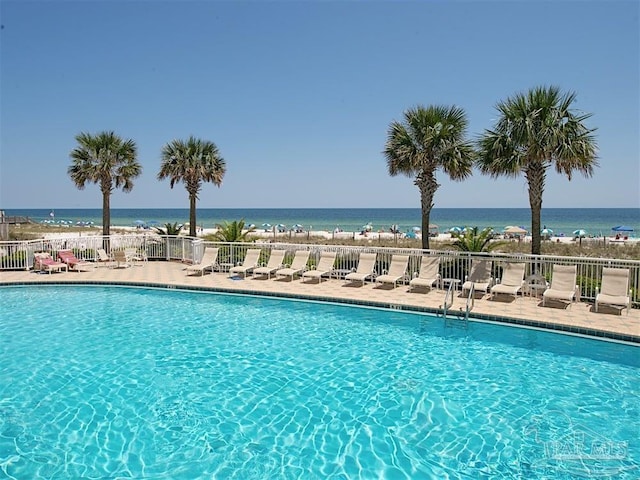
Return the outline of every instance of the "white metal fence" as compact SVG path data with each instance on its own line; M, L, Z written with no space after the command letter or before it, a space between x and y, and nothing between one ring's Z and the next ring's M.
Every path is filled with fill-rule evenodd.
M222 265L231 266L241 263L248 248L260 248L262 252L260 261L266 263L272 249L286 249L285 263L290 263L296 250L310 250L308 267L313 268L323 251L333 251L337 253L335 267L337 277L356 269L360 252L377 253L375 275L386 273L393 255L409 255L409 264L404 280L405 284L418 273L421 256L427 255L440 257L440 274L442 278L464 281L470 270L473 260L487 259L491 261L494 282L501 278L504 266L511 262L527 264L525 277L529 279L535 278L547 282L551 279L553 265L577 265L577 283L580 289L581 299L591 301L596 297L596 289L600 286L603 267L624 268L630 270L630 285L632 292L632 301L635 307L640 307L640 260L628 260L609 258L566 257L556 256L539 256L524 254L474 253L467 252L362 246L311 245L280 243L214 243L183 236L163 236L151 234L147 235L124 235L72 237L43 240L0 242L0 270L20 269L27 270L33 268L34 253L44 251L51 253L54 259L60 249L72 249L80 260L97 261L97 250L103 247L107 252L128 248L134 248L149 260L179 261L193 263L200 262L206 245L220 247L218 262Z

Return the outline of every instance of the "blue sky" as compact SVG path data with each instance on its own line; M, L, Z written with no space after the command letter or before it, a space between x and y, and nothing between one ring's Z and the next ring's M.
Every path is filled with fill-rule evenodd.
M191 1L1 1L0 208L101 208L101 193L95 184L78 191L66 173L77 133L111 130L136 142L143 171L131 193L113 192L112 208L187 208L189 199L182 183L171 190L168 182L156 180L163 144L192 135L215 142L228 167L221 189L205 183L197 206L204 208L315 207L420 207L419 192L408 177L390 177L382 153L389 124L408 108L420 104L460 105L467 113L471 140L496 122L496 102L535 86L552 84L577 94L576 110L593 113L587 126L597 128L600 166L590 180L577 175L570 181L550 170L544 197L543 207L640 207L640 48L639 3L635 1L396 1L376 2L334 1L203 2ZM439 171L435 207L529 207L525 178L493 180L476 172L472 178L458 184Z

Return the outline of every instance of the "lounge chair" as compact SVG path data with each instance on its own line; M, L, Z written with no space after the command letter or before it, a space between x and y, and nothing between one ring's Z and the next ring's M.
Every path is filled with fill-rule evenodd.
M543 306L546 306L546 300L554 300L563 302L567 302L570 306L573 301L577 300L578 285L576 285L577 269L577 265L553 265L551 285L543 294Z
M630 274L629 269L624 269L604 267L602 274L602 281L599 294L596 290L595 308L595 312L598 312L598 308L600 304L623 307L627 309L627 316L629 313L631 304L630 300L631 296L631 292L629 284Z
M422 256L419 274L409 282L409 291L416 287L425 287L431 289L435 283L439 282L441 277L439 272L440 264L440 257L436 256L426 256Z
M97 249L96 252L97 256L96 263L96 267L101 266L112 266L113 264L113 260L111 256L107 253L105 249Z
M393 285L393 288L396 288L398 282L404 279L408 265L409 259L409 255L393 255L387 273L377 276L375 280L376 284L380 283L381 284L389 283Z
M204 273L209 269L212 273L218 265L218 256L219 248L214 248L206 249L200 263L191 265L186 268L187 275L191 275L198 274L204 277Z
M113 250L113 263L112 268L127 268L131 266L131 263L124 250Z
M38 253L34 253L34 269L38 271L45 271L50 274L54 272L59 272L62 270L68 271L68 267L65 263L56 261L49 253L45 252L40 252Z
M491 260L472 260L470 272L462 286L462 293L464 297L466 291L468 291L473 287L475 293L479 291L484 293L488 292L493 282L493 279L491 275Z
M310 255L310 251L306 250L299 250L295 252L295 255L291 263L288 267L281 269L277 270L275 273L276 278L280 276L285 277L289 277L292 282L296 274L302 274L306 269L308 260Z
M90 267L95 267L92 263L80 260L75 256L72 250L68 249L64 250L58 250L58 259L67 265L68 270L80 272L81 271L86 271Z
M260 249L248 249L246 253L245 257L242 263L236 266L230 268L229 273L232 274L242 274L243 278L249 273L250 273L257 267L261 251Z
M360 281L364 287L365 280L374 276L374 270L376 262L376 253L361 253L359 257L358 265L356 271L348 274L345 276L345 280L347 283L351 282L355 282Z
M266 275L269 280L272 274L282 267L284 259L286 252L285 250L274 249L272 250L267 264L256 268L253 271L253 279L257 276L264 276Z
M524 279L526 264L524 263L507 263L503 270L501 282L492 286L490 290L492 299L498 294L512 295L515 298L522 289L525 283Z
M304 283L305 278L318 279L318 283L321 283L323 275L331 275L334 270L334 265L337 254L337 252L333 251L322 251L320 255L320 259L314 269L308 270L302 273L301 278Z
M145 253L141 253L135 248L125 248L124 251L128 261L133 264L137 262L145 262L147 261L147 257Z

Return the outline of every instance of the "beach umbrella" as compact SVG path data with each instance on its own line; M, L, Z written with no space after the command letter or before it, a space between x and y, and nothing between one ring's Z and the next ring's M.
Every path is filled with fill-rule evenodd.
M296 224L291 228L297 229L301 229L304 227L300 224Z
M417 226L413 226L415 227L412 227L413 232L420 232L421 230L421 228ZM430 228L432 227L431 225Z
M263 223L262 226L265 230L266 231L272 227L271 224L267 223Z
M584 237L588 234L587 233L586 231L582 229L579 229L572 232L575 238L576 237Z
M505 234L522 235L526 234L527 230L518 226L506 226L503 231Z
M277 228L279 232L284 232L286 229L286 225L282 224L279 224L275 227Z
M541 235L545 236L549 236L553 235L553 230L548 228L545 228L541 230Z
M138 226L141 226L145 224L145 221L141 220L135 220L134 224Z
M635 230L632 227L623 225L619 225L612 228L613 231L618 232L631 232Z
M463 229L460 227L454 226L449 229L449 233L461 233Z

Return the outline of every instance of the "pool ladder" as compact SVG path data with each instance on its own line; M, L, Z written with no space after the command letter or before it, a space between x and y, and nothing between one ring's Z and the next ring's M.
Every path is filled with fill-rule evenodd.
M454 313L458 320L463 320L468 323L469 315L475 304L475 288L472 282L467 298L465 308L465 310L461 306L459 311ZM447 316L453 303L453 295L455 283L451 282L446 292L443 304L439 306L442 310L442 317L446 320L448 320Z

